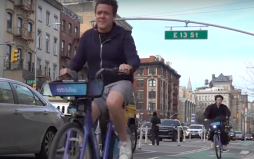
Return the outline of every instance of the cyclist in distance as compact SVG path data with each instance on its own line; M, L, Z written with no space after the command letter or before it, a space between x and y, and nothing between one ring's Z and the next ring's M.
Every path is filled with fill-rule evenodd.
M223 151L225 151L227 150L227 146L229 142L228 139L228 134L225 130L225 126L226 122L229 118L231 114L231 113L227 106L223 104L222 105L223 98L224 97L220 95L216 95L215 98L215 103L208 106L205 111L204 114L205 121L207 121L208 118L211 122L215 120L219 120L223 123L220 132L221 130L220 139L221 137L221 142L223 146ZM213 142L213 137L214 133L212 132L210 132L210 134L208 138ZM209 124L210 126L210 123Z
M82 36L80 40L78 51L74 58L72 59L68 68L65 68L60 71L60 75L64 75L71 70L80 71L87 61L88 67L88 79L91 80L95 78L96 72L102 68L113 68L117 67L121 72L125 72L125 74L120 74L108 72L102 75L105 87L103 97L94 99L92 106L92 111L93 121L95 122L100 115L106 114L108 108L110 117L118 134L120 142L119 145L119 159L130 159L132 155L132 149L130 137L127 136L126 128L125 113L123 106L125 102L130 100L133 92L133 81L134 77L133 74L140 65L140 59L137 53L136 47L131 32L126 30L115 23L113 19L117 16L118 5L116 0L96 0L95 10L96 24L94 28L87 30Z

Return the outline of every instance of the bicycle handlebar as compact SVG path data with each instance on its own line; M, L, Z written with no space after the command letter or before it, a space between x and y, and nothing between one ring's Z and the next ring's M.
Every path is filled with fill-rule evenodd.
M116 72L122 74L128 74L126 73L118 70L120 69L116 67L114 68L102 68L96 72L95 77L95 79L99 79L102 73L106 71L107 72ZM75 81L73 82L78 82L78 75L76 71L72 70L68 70L68 72L64 75L66 75L72 79L73 80Z

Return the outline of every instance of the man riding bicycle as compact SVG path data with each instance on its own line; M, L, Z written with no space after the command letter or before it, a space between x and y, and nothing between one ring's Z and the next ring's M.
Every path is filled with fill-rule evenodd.
M220 135L222 144L223 146L223 151L225 151L227 150L227 146L229 141L228 140L228 134L225 130L225 126L231 114L231 113L227 106L223 104L222 105L223 98L224 97L220 95L216 95L215 98L215 103L208 106L205 111L204 113L205 121L209 120L213 121L214 120L220 119L219 120L224 123L222 127ZM208 138L213 142L213 138L214 134L213 132L210 132L210 134Z
M127 74L122 74L106 73L102 75L105 87L103 97L94 99L92 106L92 111L93 121L95 122L100 115L106 114L108 108L110 117L118 134L120 142L119 145L119 159L130 159L132 155L132 148L130 139L127 135L126 128L125 113L123 109L123 104L131 99L133 91L133 72L140 66L140 59L137 53L134 41L130 32L115 24L114 19L117 13L118 5L116 0L97 0L95 7L96 26L93 28L86 31L81 37L77 54L75 56L71 61L68 70L67 68L60 70L60 75L65 75L68 71L73 70L77 71L81 70L86 62L88 63L88 76L89 80L94 79L96 72L102 68L112 68L119 67L119 70Z

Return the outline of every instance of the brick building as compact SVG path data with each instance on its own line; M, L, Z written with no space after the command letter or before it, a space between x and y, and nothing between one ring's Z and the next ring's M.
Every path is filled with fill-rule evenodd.
M81 33L80 32L80 25L82 22L83 21L82 18L69 9L63 6L61 11L60 14L61 25L60 34L60 54L59 58L60 64L59 70L60 69L67 67L69 64L70 59L77 53L77 50ZM78 72L80 73L81 79L83 79L84 78L83 71Z
M159 118L176 118L178 110L177 111L178 103L179 79L181 76L173 69L172 69L168 63L166 64L164 63L164 59L159 56L151 56L148 58L141 58L141 64L139 68L135 73L134 82L134 88L137 104L137 111L139 115L141 120L145 120L150 119L151 115L152 115L153 111L157 111Z

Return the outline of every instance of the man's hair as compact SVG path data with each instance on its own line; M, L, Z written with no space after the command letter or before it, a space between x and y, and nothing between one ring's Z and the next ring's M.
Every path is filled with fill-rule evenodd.
M104 4L112 6L114 17L117 13L118 8L118 4L117 0L96 0L95 11L96 13L97 6L100 4Z
M153 114L153 116L157 116L157 112L154 111Z
M221 98L223 101L223 96L221 95L216 95L215 98L216 101L218 99L216 98Z

